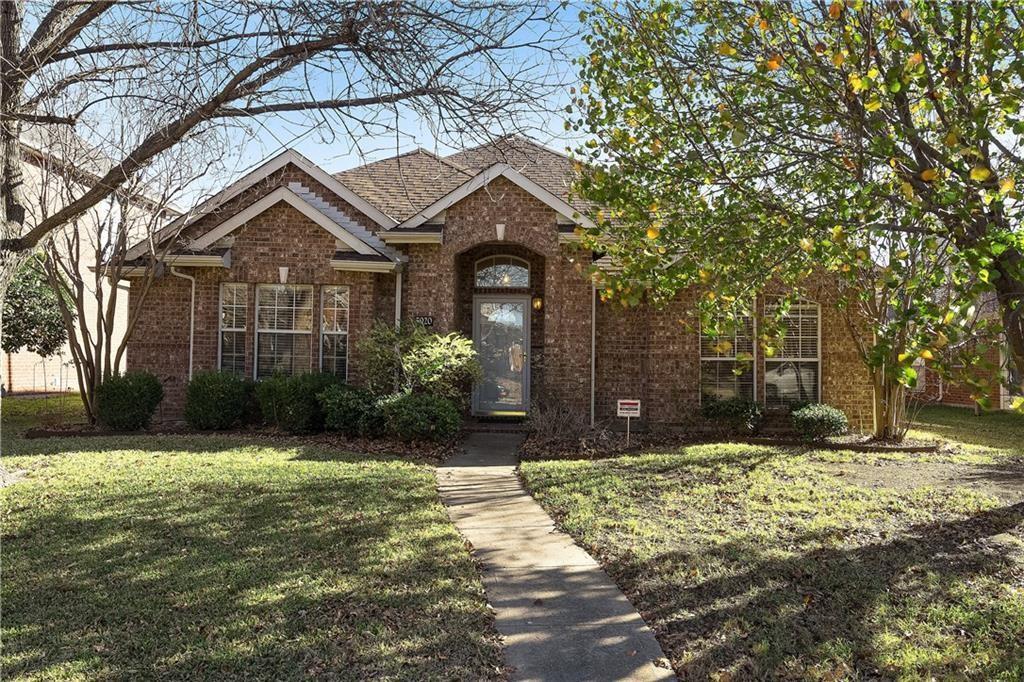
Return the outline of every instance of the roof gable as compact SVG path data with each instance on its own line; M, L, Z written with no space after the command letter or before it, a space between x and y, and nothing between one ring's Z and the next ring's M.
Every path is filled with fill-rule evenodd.
M199 220L289 164L294 165L366 216L380 227L387 228L394 226L397 222L344 184L296 151L289 149L268 160L192 210L168 224L157 233L155 242L160 243L181 233L185 228ZM143 241L129 249L126 256L129 260L143 256L147 252L148 243Z
M201 251L208 248L264 211L281 202L285 202L331 234L358 254L365 256L383 256L394 262L400 260L399 255L370 232L364 229L342 213L317 197L296 182L287 186L281 186L260 198L204 233L188 245L191 251Z
M594 226L590 219L580 214L566 201L506 164L498 163L483 170L458 187L438 199L397 226L396 229L401 230L419 227L445 210L499 177L503 177L517 185L562 216L588 229Z

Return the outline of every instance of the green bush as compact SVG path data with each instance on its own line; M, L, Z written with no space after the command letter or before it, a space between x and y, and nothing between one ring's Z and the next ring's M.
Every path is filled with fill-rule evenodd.
M270 426L279 426L278 416L281 411L284 398L284 394L287 377L282 375L274 375L254 383L254 394L259 410L259 416L263 423Z
M378 410L370 393L364 389L343 385L334 385L321 392L318 397L324 416L324 425L327 430L340 432L349 437L365 436L373 436L375 433L364 433L364 429L375 431L368 413Z
M481 376L481 369L471 340L459 334L442 335L430 333L421 325L404 325L397 329L391 324L377 323L359 347L360 356L367 387L375 396L388 396L406 392L430 394L459 402L468 394L471 384Z
M276 375L258 382L255 389L260 411L266 424L278 427L291 433L306 433L322 431L324 427L324 412L317 397L328 387L339 384L339 380L335 375L320 373L305 373L287 377Z
M763 416L763 408L759 403L739 398L731 398L723 400L708 400L701 405L701 413L704 418L712 421L722 423L732 430L742 433L750 434L758 432Z
M219 430L231 428L243 422L247 412L249 397L247 381L235 373L214 371L203 371L195 374L189 382L186 393L185 420L191 427L202 430Z
M425 394L404 393L382 401L380 407L388 435L401 441L444 441L452 439L458 432L461 424L461 416L458 408L453 402L442 397Z
M845 434L848 428L848 421L846 416L841 410L825 404L810 404L792 412L791 416L793 427L801 437L810 440L817 440Z
M144 371L132 371L124 374L112 376L99 386L96 393L96 406L98 419L107 428L115 430L137 430L146 427L150 422L154 413L164 394L160 382L155 375Z

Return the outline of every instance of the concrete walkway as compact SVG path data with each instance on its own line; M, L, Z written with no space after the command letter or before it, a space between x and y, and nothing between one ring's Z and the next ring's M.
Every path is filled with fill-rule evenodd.
M454 457L438 470L440 495L457 527L474 548L474 554L482 565L482 575L489 602L496 611L496 625L505 642L506 663L513 668L512 680L578 681L583 680L675 680L671 669L654 665L664 655L651 630L594 559L560 531L536 501L524 491L515 472L518 435L474 433L466 440L464 452Z

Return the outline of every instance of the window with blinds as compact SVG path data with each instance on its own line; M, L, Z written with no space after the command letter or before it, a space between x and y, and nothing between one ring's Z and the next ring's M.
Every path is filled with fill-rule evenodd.
M798 301L791 306L789 311L780 319L785 331L781 346L772 358L765 358L765 402L767 407L788 407L798 403L820 403L820 305L807 301ZM777 308L774 304L767 304L766 315L774 315Z
M256 379L266 378L276 373L292 375L311 371L311 339L313 320L313 286L277 285L258 285L256 291Z
M753 358L755 327L753 318L748 315L738 320L734 332L716 337L701 333L700 341L700 393L702 402L739 398L753 401L755 397L755 374Z
M245 372L245 335L247 320L247 294L248 288L246 284L222 284L220 291L220 305L218 369L241 374Z
M347 381L348 363L349 295L349 288L340 286L323 287L321 307L321 346L320 367L322 372L333 374Z

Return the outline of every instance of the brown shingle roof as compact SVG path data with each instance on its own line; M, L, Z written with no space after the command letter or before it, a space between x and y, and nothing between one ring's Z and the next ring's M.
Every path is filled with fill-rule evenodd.
M418 150L367 164L335 174L340 181L369 202L396 220L401 221L455 189L472 177L467 171L423 149Z
M399 222L406 220L418 211L448 194L479 173L497 163L504 163L563 200L568 200L574 163L566 156L524 137L510 136L442 158L422 149L343 171L335 176L348 187Z

